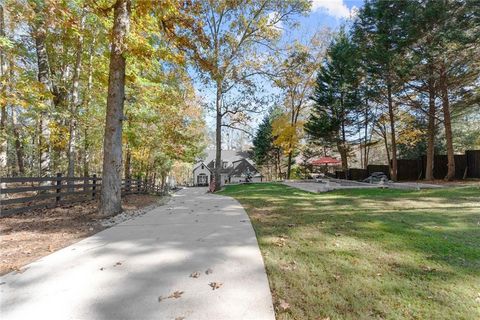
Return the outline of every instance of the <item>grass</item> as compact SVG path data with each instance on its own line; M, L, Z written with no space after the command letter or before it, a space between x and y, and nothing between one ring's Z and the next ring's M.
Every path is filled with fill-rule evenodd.
M425 190L419 191L368 189L354 189L318 194L301 191L278 183L227 186L222 194L234 197L245 207L252 221L264 259L278 319L480 319L480 187Z

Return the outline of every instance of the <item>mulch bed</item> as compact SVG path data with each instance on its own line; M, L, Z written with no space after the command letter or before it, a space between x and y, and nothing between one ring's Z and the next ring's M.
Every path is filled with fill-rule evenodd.
M98 201L93 200L80 203L68 205L50 209L36 210L0 219L0 275L13 271L21 271L22 266L60 249L107 228L100 223L103 218L97 212ZM122 204L125 213L133 213L142 208L159 203L161 197L149 195L133 194L124 197Z

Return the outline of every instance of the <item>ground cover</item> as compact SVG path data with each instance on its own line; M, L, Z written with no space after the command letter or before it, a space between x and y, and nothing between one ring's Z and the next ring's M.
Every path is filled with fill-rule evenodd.
M254 226L265 263L273 296L278 319L480 319L480 187L438 189L417 191L370 189L351 189L318 194L301 191L281 184L270 183L229 186L220 193L237 198L246 209Z
M35 210L0 219L0 275L13 271L22 272L23 266L39 258L96 233L121 220L127 220L129 216L137 214L143 209L162 202L162 197L150 195L132 194L124 197L122 201L123 212L121 219L105 219L98 215L97 207L99 201L88 201L49 209Z

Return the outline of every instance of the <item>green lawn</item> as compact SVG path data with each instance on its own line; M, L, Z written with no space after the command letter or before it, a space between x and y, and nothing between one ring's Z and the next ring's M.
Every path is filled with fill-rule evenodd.
M369 189L354 189L318 194L308 193L279 184L272 183L229 186L220 193L238 199L246 209L253 223L266 266L278 319L421 319L480 319L480 187L414 191Z

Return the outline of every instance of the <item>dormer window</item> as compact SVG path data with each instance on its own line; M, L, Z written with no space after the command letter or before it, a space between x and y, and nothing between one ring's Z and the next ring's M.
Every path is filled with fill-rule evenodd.
M201 169L204 170L204 165L202 163Z

